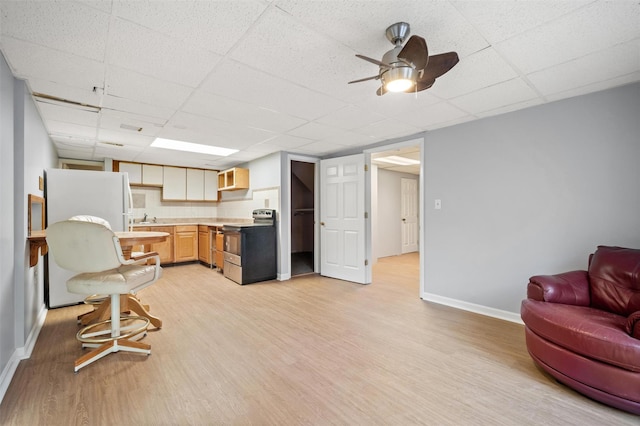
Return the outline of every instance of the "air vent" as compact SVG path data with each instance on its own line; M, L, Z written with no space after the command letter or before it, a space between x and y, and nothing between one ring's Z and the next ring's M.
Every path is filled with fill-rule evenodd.
M126 124L122 124L121 123L120 128L134 131L141 132L143 128L131 125Z
M102 144L109 145L119 147L123 147L124 145L124 144L112 142L98 142Z

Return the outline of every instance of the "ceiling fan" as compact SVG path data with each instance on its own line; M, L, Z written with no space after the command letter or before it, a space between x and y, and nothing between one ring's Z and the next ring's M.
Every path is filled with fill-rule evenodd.
M394 92L417 92L430 88L434 83L436 79L446 73L458 63L459 59L456 52L450 52L429 56L428 50L425 39L416 35L411 36L403 48L402 44L410 32L409 23L399 22L388 27L385 32L387 39L396 46L384 54L381 61L356 53L357 57L380 66L378 75L352 81L348 84L372 80L382 80L382 85L376 92L379 97L389 91Z

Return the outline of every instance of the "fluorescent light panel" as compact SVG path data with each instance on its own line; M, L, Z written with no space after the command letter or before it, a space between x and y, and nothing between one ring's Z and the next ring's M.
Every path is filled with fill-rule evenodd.
M156 138L151 145L152 147L199 153L218 156L228 156L239 151L234 149L218 147L176 140L160 138Z
M415 165L420 164L419 160L410 159L405 157L395 156L389 156L385 157L375 158L374 161L376 161L388 163L398 165Z

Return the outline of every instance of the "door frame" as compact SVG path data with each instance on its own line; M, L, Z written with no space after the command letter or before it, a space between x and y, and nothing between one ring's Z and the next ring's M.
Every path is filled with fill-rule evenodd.
M281 270L278 280L287 280L291 278L291 224L288 218L291 210L291 161L301 161L315 164L314 201L315 206L314 217L314 272L319 273L319 211L320 201L319 197L320 157L307 156L288 153L284 162L286 170L282 175L283 192L288 195L281 198L281 225L282 233L286 233L286 237L281 243L286 241L286 247L280 247L280 253L285 254L280 264ZM425 262L425 251L424 247L425 235L425 201L424 197L425 183L424 174L425 136L422 134L405 140L378 146L373 148L363 149L365 156L365 164L371 170L371 154L375 152L387 151L392 149L418 145L420 149L420 156L421 162L418 182L419 188L419 216L418 220L419 226L419 297L426 293L424 278ZM372 229L372 224L376 218L375 212L372 208L371 181L371 172L367 172L365 176L365 211L369 212L369 220L365 222L366 254L372 265L374 260L372 257L373 252Z
M291 182L291 165L292 161L311 163L315 164L314 177L314 272L319 274L319 255L320 245L319 241L320 237L319 222L319 212L320 200L319 196L320 158L316 157L293 154L288 153L285 163L286 170L283 172L284 183L286 183L285 197L282 197L283 203L286 199L287 206L281 206L281 225L287 230L285 239L287 247L279 252L283 253L281 265L281 271L278 280L287 280L291 278L291 238L292 234L291 223L289 219L291 212L292 205Z
M418 178L419 196L418 201L419 205L418 214L418 236L419 242L418 246L419 254L419 298L426 292L424 280L425 256L424 249L425 231L425 208L424 191L425 187L424 174L424 149L425 137L423 135L398 142L378 146L364 150L365 156L365 162L371 171L371 154L411 146L419 146L420 150L420 172ZM377 262L377 258L372 260L373 246L373 225L377 220L377 213L372 204L371 187L371 173L367 173L365 180L365 210L370 212L370 219L367 225L367 254L371 260Z

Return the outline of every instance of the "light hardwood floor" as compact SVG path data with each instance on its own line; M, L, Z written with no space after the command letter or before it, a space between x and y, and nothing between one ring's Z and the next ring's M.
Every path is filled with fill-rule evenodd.
M374 268L374 283L367 286L309 275L286 281L240 286L223 278L220 274L198 264L166 268L162 279L139 295L165 323L162 330L151 332L144 340L152 345L152 356L115 353L73 374L73 360L83 352L74 337L77 327L74 317L88 308L80 306L50 310L31 358L20 363L0 408L0 425L172 425L176 424L249 425L412 425L529 425L638 425L639 418L590 400L561 385L535 367L526 351L522 326L422 301L418 298L417 253L382 259Z

